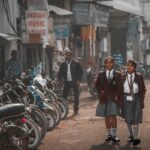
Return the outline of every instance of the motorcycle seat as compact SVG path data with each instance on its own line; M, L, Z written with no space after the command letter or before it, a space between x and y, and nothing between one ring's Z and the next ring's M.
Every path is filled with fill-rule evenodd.
M24 104L16 103L14 104L7 104L3 106L0 106L0 120L11 118L15 117L19 115L21 115L21 114L26 112L25 109L25 108Z

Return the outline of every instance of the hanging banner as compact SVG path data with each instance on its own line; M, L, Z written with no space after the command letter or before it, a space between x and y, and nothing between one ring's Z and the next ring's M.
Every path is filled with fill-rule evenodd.
M91 39L95 41L96 37L96 32L94 27L90 26L83 26L81 30L81 36L83 41L87 41L87 40Z
M133 34L138 34L139 24L139 19L141 18L135 18L137 17L133 18L130 18L130 19L128 23L128 33Z

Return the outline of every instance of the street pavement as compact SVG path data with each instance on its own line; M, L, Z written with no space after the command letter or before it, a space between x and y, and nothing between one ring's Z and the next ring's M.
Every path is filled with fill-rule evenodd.
M98 103L98 99L96 98L92 98L86 90L86 87L84 87L81 95L79 115L73 115L73 106L71 103L69 106L70 108L69 113L67 119L61 121L59 125L52 131L47 133L41 144L38 149L39 150L150 150L150 100L149 102L150 96L150 81L146 80L148 81L145 81L147 90L146 94L145 103L145 107L143 112L144 114L143 122L140 126L139 137L140 138L142 142L137 146L136 147L131 144L127 143L127 139L129 135L128 132L125 122L120 118L118 116L118 127L117 134L120 138L121 140L120 144L116 145L111 142L105 142L106 132L106 131L103 118L97 117L95 115L95 109Z

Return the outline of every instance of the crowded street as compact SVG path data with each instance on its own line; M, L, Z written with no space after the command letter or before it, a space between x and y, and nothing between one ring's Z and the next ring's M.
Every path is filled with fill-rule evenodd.
M85 88L84 90L83 90L81 95L80 104L80 108L79 115L74 115L72 105L72 103L69 104L69 113L66 119L60 122L60 124L52 131L47 133L45 137L41 143L38 149L39 150L149 150L150 148L150 141L149 137L150 133L150 111L149 107L150 103L149 99L150 95L150 82L149 80L145 80L146 88L147 89L145 101L144 116L143 122L140 126L139 137L141 138L141 142L138 146L134 146L131 144L127 143L128 133L127 127L123 119L119 117L117 118L118 120L118 128L117 133L120 139L121 140L119 144L115 144L111 142L105 142L106 132L105 126L104 123L104 118L96 117L95 114L95 110L98 103L98 99L96 98L92 98Z

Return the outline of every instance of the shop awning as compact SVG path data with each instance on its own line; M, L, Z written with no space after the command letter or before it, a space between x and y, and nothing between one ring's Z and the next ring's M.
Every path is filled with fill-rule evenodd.
M72 15L73 13L71 11L57 7L52 5L48 5L48 11L51 12L51 11L56 13L58 15L63 16L68 15Z
M136 15L140 16L144 16L142 6L142 1L140 0L136 0L130 1L132 0L127 1L121 0L122 1L118 0L115 0L111 1L103 1L99 2L100 4L112 7L115 9L130 13Z
M0 33L0 38L2 38L6 40L12 42L10 41L16 40L20 40L20 38L16 36L6 34L2 33Z

